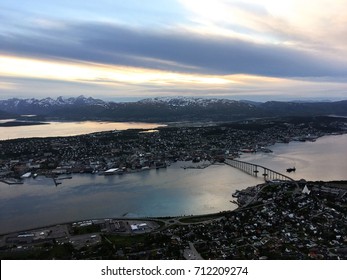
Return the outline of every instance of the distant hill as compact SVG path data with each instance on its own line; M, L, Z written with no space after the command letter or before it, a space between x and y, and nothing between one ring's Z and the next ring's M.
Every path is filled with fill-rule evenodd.
M302 116L325 115L338 115L347 116L347 100L342 101L334 102L309 102L305 103L289 102L277 102L273 101L264 103L261 105L261 109L262 109L264 113L269 112L273 113L274 115L297 116Z
M182 97L168 97L144 99L136 102L125 102L121 103L111 102L107 102L89 97L80 96L75 98L67 98L59 97L56 99L49 98L41 99L18 99L0 100L0 110L4 111L8 114L29 114L45 116L49 118L55 118L67 120L95 120L130 121L160 122L179 121L224 121L239 120L248 118L269 117L294 116L337 115L347 116L347 100L336 102L279 102L273 101L264 103L248 101L237 101L226 99L213 99Z
M9 119L16 118L17 116L17 115L6 111L0 110L0 119Z

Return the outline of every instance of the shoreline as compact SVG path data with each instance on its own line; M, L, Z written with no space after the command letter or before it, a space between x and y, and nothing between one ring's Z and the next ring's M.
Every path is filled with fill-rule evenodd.
M100 133L110 133L115 131L138 130L144 131L161 128L162 127L168 127L170 123L160 123L142 122L128 121L120 122L99 120L95 120L69 121L56 120L52 120L38 121L37 122L16 120L5 122L4 123L0 122L0 129L10 128L14 129L23 127L48 126L56 125L60 126L65 125L74 125L78 126L84 123L94 123L95 128L88 131L82 131L75 133L71 133L71 128L60 128L64 130L61 132L57 132L57 135L47 135L41 136L45 134L42 130L39 135L21 136L17 136L14 133L13 136L7 136L7 138L0 139L0 142L5 141L15 141L21 139L33 139L38 138L42 139L49 138L61 138L76 137ZM101 125L113 125L113 127L105 127L102 131L97 127ZM128 127L124 128L122 126L128 124Z
M85 168L77 172L73 171L69 171L56 173L52 172L54 170L39 170L39 172L33 171L31 172L31 176L35 174L45 176L60 180L55 176L63 175L84 174L89 174L101 176L102 175L106 176L123 175L147 171L151 170L156 169L168 168L173 163L177 161L168 159L163 163L158 163L161 165L147 166L142 166L142 168L134 169L121 169L117 172L108 174L104 172L108 170L98 170L90 171ZM337 136L347 135L347 131L339 133L329 133L317 136L315 136L314 140L310 137L304 141L297 139L293 139L297 137L295 137L288 142L283 142L267 143L261 147L257 149L248 151L244 151L240 150L237 155L231 157L231 159L239 159L244 160L240 155L255 154L268 154L273 152L270 148L277 146L275 145L288 144L302 142L302 143L309 142L316 142L316 140L324 137ZM201 163L201 166L182 166L182 169L203 169L215 164L222 163L218 159L214 159L208 160L202 159L198 162L195 162L191 160L184 160L184 162ZM23 184L23 178L19 178L18 176L4 176L0 178L0 182L10 185L19 184ZM16 181L9 184L5 181ZM98 133L106 133L110 131L104 132L95 132ZM205 161L209 161L208 165ZM43 137L46 138L52 138L50 137ZM0 140L1 142L6 140ZM226 160L229 157L225 157Z

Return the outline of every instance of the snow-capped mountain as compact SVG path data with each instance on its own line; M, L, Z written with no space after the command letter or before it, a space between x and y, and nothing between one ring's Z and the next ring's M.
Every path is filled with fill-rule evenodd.
M208 106L212 104L237 104L238 102L233 100L212 98L213 99L206 98L190 97L177 96L173 97L161 97L149 98L138 101L141 103L148 104L152 103L163 104L167 104L171 106L180 106L178 107L190 106L194 105L195 106L200 106L204 107Z
M6 100L0 100L0 110L12 113L19 114L33 114L37 115L46 114L63 107L74 106L103 105L107 104L105 102L99 99L90 98L92 97L87 98L82 95L81 96L75 97L66 98L61 96L55 99L49 97L42 99L37 99L33 98L27 99L22 99L14 98Z
M160 97L145 99L135 102L124 102L120 103L112 102L107 102L89 97L80 96L67 98L63 97L38 99L33 98L29 99L18 99L0 100L0 112L22 115L37 115L49 118L64 120L93 120L126 121L163 122L196 121L225 121L238 120L250 118L274 117L279 116L297 116L336 115L347 116L347 101L307 103L279 102L272 101L263 103L259 103L247 101L238 101L213 98L213 99L189 97Z

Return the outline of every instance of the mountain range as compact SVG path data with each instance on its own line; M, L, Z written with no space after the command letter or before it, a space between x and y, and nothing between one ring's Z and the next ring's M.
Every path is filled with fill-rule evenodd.
M226 99L215 99L184 97L163 97L149 98L134 102L108 102L90 97L79 96L67 98L61 97L54 99L49 97L42 99L22 99L14 98L6 100L0 100L0 118L13 117L14 114L19 115L35 115L49 119L72 120L101 120L124 121L164 122L181 121L223 121L240 120L248 118L294 116L334 115L347 116L347 100L334 102L281 102L271 101L262 103L249 101L237 101Z

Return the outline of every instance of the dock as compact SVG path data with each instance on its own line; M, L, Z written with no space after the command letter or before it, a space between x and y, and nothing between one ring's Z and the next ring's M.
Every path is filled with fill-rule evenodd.
M19 180L13 179L0 179L0 182L4 183L8 185L14 185L23 184L23 182Z

